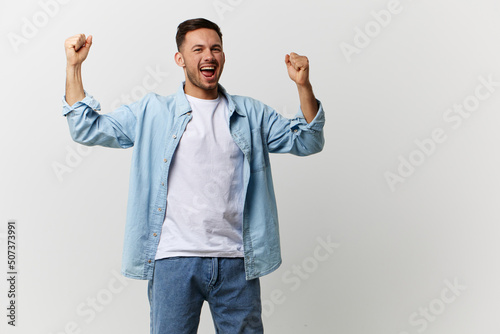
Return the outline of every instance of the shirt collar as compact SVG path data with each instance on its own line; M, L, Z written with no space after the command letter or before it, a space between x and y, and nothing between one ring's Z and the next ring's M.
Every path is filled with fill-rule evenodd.
M176 94L176 107L175 112L177 118L191 111L191 107L185 95L184 89L185 81L183 81L179 87ZM227 93L227 92L223 86L219 84L218 86L219 92L225 96L228 102L228 107L230 111L231 116L235 111L239 115L244 117L246 116L243 111L236 107L236 106L231 95Z

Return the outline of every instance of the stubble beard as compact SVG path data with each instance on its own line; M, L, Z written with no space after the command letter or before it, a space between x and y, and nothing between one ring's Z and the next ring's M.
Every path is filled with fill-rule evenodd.
M199 88L208 91L210 91L218 88L218 83L222 72L220 72L215 82L207 84L203 83L199 77L200 74L198 73L199 69L197 67L195 73L191 70L186 67L186 70L187 78L190 82L190 83ZM220 70L221 69L218 64L217 66Z

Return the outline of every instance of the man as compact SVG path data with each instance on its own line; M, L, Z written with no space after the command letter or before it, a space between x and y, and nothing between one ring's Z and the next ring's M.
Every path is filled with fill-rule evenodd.
M174 61L184 70L185 80L176 94L165 97L151 93L131 105L122 106L108 114L99 115L100 104L84 91L81 76L81 65L88 55L93 36L77 35L66 40L67 79L63 113L67 118L73 140L83 144L122 148L134 147L129 188L129 197L123 254L122 275L132 278L149 280L148 295L151 307L151 333L197 333L202 302L208 301L217 333L262 333L261 306L259 278L277 269L281 263L277 211L269 162L269 152L290 153L302 156L320 152L324 144L323 132L324 114L320 103L314 96L309 79L308 58L292 53L285 57L288 74L297 86L301 107L296 119L286 119L264 104L251 98L231 95L219 84L225 61L220 29L216 24L204 19L192 19L178 25L176 40L178 49Z

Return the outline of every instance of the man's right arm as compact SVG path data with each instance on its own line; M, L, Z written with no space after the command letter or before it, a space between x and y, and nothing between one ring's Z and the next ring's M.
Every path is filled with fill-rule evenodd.
M71 135L74 141L88 146L97 145L108 147L123 148L134 146L136 126L136 113L145 107L140 103L135 103L128 106L122 106L110 113L101 115L98 111L100 111L100 103L84 92L81 69L83 61L87 58L92 41L92 36L86 37L83 33L69 38L65 42L65 48L67 60L66 73L66 94L63 103L63 115L66 116Z

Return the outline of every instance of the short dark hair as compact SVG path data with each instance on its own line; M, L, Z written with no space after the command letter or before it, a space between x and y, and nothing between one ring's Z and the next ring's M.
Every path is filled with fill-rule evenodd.
M206 19L202 18L193 19L187 20L181 23L177 28L176 41L178 51L179 51L185 39L185 36L188 32L203 28L207 28L216 31L222 43L222 34L219 26L215 23Z

